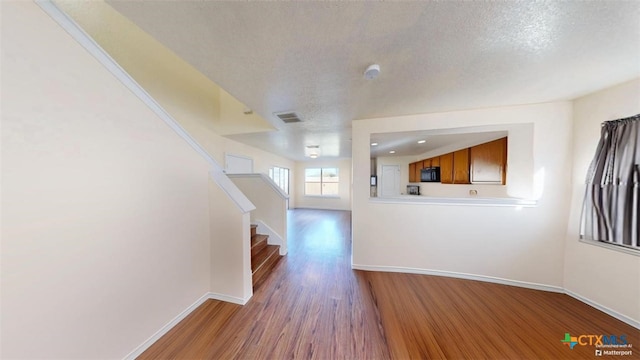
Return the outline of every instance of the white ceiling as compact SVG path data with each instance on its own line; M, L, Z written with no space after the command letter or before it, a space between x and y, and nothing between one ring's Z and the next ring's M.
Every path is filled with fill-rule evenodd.
M277 131L228 136L234 139L294 160L305 160L305 146L320 145L320 157L351 157L351 120L358 119L553 101L574 98L640 76L640 1L463 2L445 1L399 2L257 2L107 1L116 9L276 127ZM293 110L303 119L300 123L285 125L273 113ZM380 64L382 70L379 78L371 81L363 79L363 71L372 63Z

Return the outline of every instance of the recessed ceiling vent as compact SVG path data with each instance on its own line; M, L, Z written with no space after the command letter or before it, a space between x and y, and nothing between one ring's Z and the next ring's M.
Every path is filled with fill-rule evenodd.
M287 124L292 123L301 122L301 120L296 113L292 112L282 112L280 113L274 113L277 117L281 119L283 122Z

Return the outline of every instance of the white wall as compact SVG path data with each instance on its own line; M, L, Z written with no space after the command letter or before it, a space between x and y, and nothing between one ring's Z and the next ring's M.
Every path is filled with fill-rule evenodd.
M3 2L2 7L2 211L1 295L2 358L122 358L209 290L209 270L208 166L193 150L32 2Z
M261 222L268 227L271 233L262 233L269 236L268 243L273 244L281 245L280 254L284 256L287 252L287 199L281 189L270 179L265 175L255 175L230 175L231 179L234 183L248 198L255 205L256 209L251 212L250 216L251 224L262 226L259 222Z
M255 114L247 116L242 113L244 106L192 66L178 56L103 1L91 1L57 0L56 4L70 16L174 118L186 129L189 133L221 166L225 167L225 152L253 159L254 172L258 172L268 174L269 167L276 166L294 169L293 161L221 136L220 133L241 133L273 130L272 126Z
M545 104L508 107L353 121L353 267L449 271L561 287L563 278L564 241L569 202L568 192L570 188L572 105L569 101ZM517 192L539 195L538 206L530 208L422 204L401 204L381 203L369 199L369 138L372 133L423 130L513 123L522 124L533 124L533 136L513 146L529 145L532 149L533 168L522 170L529 176L521 181L511 181L511 185L524 187ZM534 174L538 174L538 182L533 182Z
M290 179L289 208L295 208L297 199L296 195L298 188L296 185L298 179L296 175L296 163L293 161L235 141L230 139L218 136L214 134L206 134L209 138L214 137L217 142L208 149L216 161L220 156L222 161L220 164L224 164L224 153L228 153L247 157L253 159L254 173L269 174L269 168L276 166L283 168L288 168L290 171Z
M640 113L640 78L632 81L577 99L574 103L573 170L571 207L566 239L564 281L566 289L626 316L640 323L640 257L592 245L579 242L579 227L582 203L584 195L586 174L600 137L601 122L627 117Z
M250 214L238 211L234 203L214 182L209 181L209 214L211 237L211 251L210 255L211 263L210 289L216 298L241 304L245 304L253 294L250 251ZM229 241L233 239L238 241Z
M295 187L295 204L290 203L290 207L338 210L351 210L351 191L352 179L351 175L352 169L351 159L343 159L331 160L317 159L313 161L301 162L297 162L294 173L290 176L295 180L292 185ZM305 168L327 168L336 166L339 170L339 193L337 197L331 197L305 196L304 192ZM368 194L369 188L369 182L370 160L367 156L366 163L367 175L366 190Z

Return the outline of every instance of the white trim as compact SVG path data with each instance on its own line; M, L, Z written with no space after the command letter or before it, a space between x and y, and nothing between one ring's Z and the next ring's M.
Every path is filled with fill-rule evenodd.
M564 292L568 295L599 310L635 328L640 330L640 321L636 320L625 315L619 313L607 307L569 290L565 289Z
M222 301L236 304L241 305L245 305L250 299L250 297L245 299L237 297L229 296L227 295L210 292L207 295L209 299Z
M139 356L152 345L168 332L181 321L207 300L210 299L210 293L205 294L195 302L184 310L173 319L170 321L154 334L131 352L123 358L133 360Z
M144 342L123 358L126 360L134 360L174 327L183 320L206 301L209 300L217 300L241 305L245 305L249 300L210 292L208 292L170 321Z
M635 256L640 256L640 248L637 249L620 245L587 239L579 239L579 242L590 245L601 247L606 249L623 253Z
M267 174L261 173L242 173L240 174L227 174L227 177L232 178L260 178L272 188L281 198L285 199L289 199L289 195L272 180Z
M352 264L352 269L370 271L409 273L416 274L449 277L488 282L520 287L566 294L603 312L635 328L640 329L640 321L636 320L573 292L565 288L536 283L526 282L495 277L455 272L414 268L383 266L376 266Z
M36 4L69 34L128 89L142 101L161 119L196 151L212 168L211 173L223 173L223 169L207 151L167 112L143 88L103 49L79 26L50 0L35 0ZM234 201L241 211L248 212L256 208L239 190L235 189L235 185L230 182L220 182L221 176L212 176L221 187L224 192Z
M221 169L214 169L209 172L212 178L221 188L238 206L243 213L247 213L257 208L255 206L246 196L229 178Z
M392 272L417 274L449 277L480 281L520 287L559 293L564 293L564 289L560 287L536 283L513 280L489 276L479 275L464 273L438 270L434 270L414 268L383 266L374 266L353 264L352 269L369 271Z
M403 195L396 197L369 197L369 203L392 204L430 205L444 205L467 206L480 206L503 207L533 207L537 206L537 200L510 198L457 198L435 197L412 195Z
M304 197L310 198L323 199L339 199L342 198L338 195L309 195L305 194Z
M279 234L261 220L255 220L257 226L256 231L261 234L267 235L269 236L267 242L272 245L280 245L280 255L286 255L288 251L287 252L287 247L285 241L280 234Z

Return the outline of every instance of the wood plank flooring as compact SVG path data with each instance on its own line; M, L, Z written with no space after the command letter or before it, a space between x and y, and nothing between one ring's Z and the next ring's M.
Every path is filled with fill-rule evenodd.
M594 357L594 346L576 346L571 350L560 342L567 331L573 336L584 334L627 335L629 343L640 347L640 331L566 295L474 281L421 275L353 271L350 267L351 250L350 213L341 211L298 210L289 213L289 254L280 260L273 273L256 292L248 304L242 306L210 300L201 306L141 355L139 359L450 359L586 359ZM624 359L640 358L639 351Z

